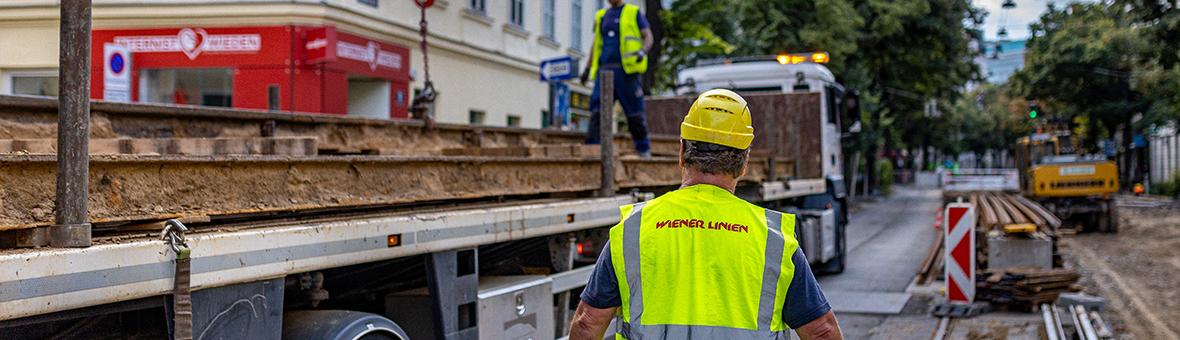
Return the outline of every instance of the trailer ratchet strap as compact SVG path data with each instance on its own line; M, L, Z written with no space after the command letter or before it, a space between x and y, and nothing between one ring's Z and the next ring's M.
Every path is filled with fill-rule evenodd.
M166 221L162 237L176 255L172 310L173 325L171 337L175 340L192 340L193 323L192 304L190 287L191 265L191 251L184 238L184 232L188 230L181 222L175 219Z

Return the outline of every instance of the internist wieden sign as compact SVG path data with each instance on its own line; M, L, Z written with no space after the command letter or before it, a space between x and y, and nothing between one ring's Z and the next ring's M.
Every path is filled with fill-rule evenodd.
M119 36L114 39L115 44L127 46L132 52L149 53L183 52L191 61L206 52L219 53L254 53L262 49L262 37L258 34L211 34L201 28L180 28L176 35Z

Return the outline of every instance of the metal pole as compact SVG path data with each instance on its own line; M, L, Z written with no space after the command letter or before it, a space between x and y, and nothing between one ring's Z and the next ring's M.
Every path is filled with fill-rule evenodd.
M607 197L612 196L616 193L616 189L614 168L615 160L613 138L614 112L613 83L614 72L607 70L601 70L598 76L600 84L599 129L599 137L601 150L602 168L600 192L600 196Z
M61 5L60 54L58 144L55 223L50 229L50 245L54 247L87 247L91 245L91 226L88 222L88 144L90 119L89 96L91 40L91 0L62 0Z

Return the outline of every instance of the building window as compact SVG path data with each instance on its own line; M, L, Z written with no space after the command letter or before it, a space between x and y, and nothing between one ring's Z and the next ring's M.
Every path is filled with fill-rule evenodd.
M543 0L543 16L542 20L543 22L543 36L551 40L556 40L555 33L555 12L556 0Z
M469 110L469 124L474 125L485 125L485 120L486 114L484 111L476 110Z
M375 8L378 7L378 0L358 0L359 3L370 6Z
M519 27L524 27L524 0L509 0L509 12L510 23Z
M228 107L232 107L233 70L226 68L214 69L148 69L142 71L140 79L140 93L139 97L141 102Z
M271 84L267 86L268 104L268 110L276 111L281 109L281 97L280 86L277 84Z
M469 0L468 2L469 6L468 7L472 10L482 14L482 13L486 13L486 0Z
M571 38L570 45L572 49L580 51L582 50L582 21L583 17L582 0L572 0L571 23Z
M506 124L510 127L519 127L521 123L521 117L516 115L507 115Z
M53 70L44 70L40 71L17 71L5 73L6 94L23 95L44 96L55 97L59 95L58 87L59 83L57 71Z

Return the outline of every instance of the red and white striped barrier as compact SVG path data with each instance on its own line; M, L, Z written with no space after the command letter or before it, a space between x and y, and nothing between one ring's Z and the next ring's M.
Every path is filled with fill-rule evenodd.
M975 295L975 256L976 252L974 227L976 223L976 213L972 205L968 203L948 203L944 211L945 231L945 281L947 285L947 296L949 302L970 304L973 300Z

